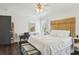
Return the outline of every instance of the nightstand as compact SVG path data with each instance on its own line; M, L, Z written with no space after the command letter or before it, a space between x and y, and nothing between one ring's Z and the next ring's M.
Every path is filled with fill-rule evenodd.
M74 51L79 51L79 38L75 37L74 36L73 43Z

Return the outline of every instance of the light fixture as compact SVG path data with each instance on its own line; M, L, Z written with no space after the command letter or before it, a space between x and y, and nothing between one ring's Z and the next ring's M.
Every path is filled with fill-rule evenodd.
M44 5L40 3L39 2L36 6L36 12L43 12L44 10Z

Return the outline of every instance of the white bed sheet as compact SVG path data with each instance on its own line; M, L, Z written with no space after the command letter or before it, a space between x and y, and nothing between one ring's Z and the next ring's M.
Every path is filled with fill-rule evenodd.
M50 35L39 35L35 36L31 36L28 41L33 45L40 51L42 55L53 55L57 54L57 51L60 51L66 48L67 47L68 47L72 45L72 38L70 37L65 38L59 37L61 38L57 37L53 37Z

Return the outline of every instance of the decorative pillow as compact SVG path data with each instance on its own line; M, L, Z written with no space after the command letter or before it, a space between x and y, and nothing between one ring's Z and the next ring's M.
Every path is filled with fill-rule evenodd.
M52 30L52 32L50 33L52 36L59 37L69 37L70 33L70 31L64 30Z

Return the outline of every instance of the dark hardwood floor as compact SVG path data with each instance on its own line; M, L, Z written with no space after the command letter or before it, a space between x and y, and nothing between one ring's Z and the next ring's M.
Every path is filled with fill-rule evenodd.
M18 44L14 43L16 44L6 45L0 45L0 55L19 55L20 54L19 51Z
M17 43L9 45L0 45L0 55L20 55L20 51ZM79 55L79 52L75 51L74 53L71 53L71 55Z

